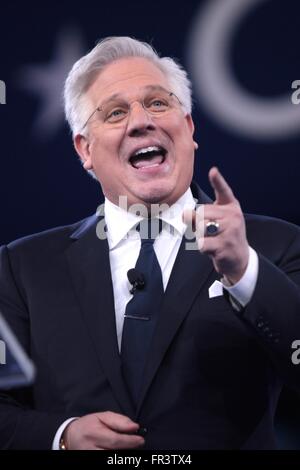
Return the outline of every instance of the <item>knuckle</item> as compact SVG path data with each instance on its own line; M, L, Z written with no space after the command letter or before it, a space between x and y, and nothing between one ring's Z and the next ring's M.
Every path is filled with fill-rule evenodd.
M241 217L241 213L240 208L234 205L233 204L232 211L232 217L233 217L237 220L239 220Z
M224 237L223 240L223 247L225 250L231 247L232 245L231 237Z
M110 440L110 444L112 448L116 448L120 446L121 445L121 441L119 437L117 436L113 436Z
M224 256L223 255L223 250L219 249L216 249L214 253L214 257L217 262L221 262L222 261Z

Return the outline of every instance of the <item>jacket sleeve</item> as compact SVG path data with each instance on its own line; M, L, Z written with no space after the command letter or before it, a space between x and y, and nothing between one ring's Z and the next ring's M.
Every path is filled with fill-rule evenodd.
M276 247L276 253L271 253L267 250L258 251L259 259L259 270L257 282L252 299L243 311L243 320L248 323L253 330L256 337L269 356L279 376L290 386L300 389L300 365L293 363L292 358L294 350L292 345L295 340L300 340L300 231L298 227L286 224L290 229L281 234L288 243L276 243L285 249ZM281 233L276 233L276 225L274 232L269 234L269 244L272 245L272 239L278 239ZM267 257L261 251L267 252ZM288 232L289 237L285 237Z
M2 392L0 390L0 449L51 449L53 439L57 430L66 417L59 414L50 414L46 412L36 410L34 400L34 388L31 387ZM0 310L6 320L14 332L26 352L30 357L31 349L31 343L29 334L30 330L30 322L28 310L26 306L26 299L19 289L13 275L10 263L7 247L0 247Z

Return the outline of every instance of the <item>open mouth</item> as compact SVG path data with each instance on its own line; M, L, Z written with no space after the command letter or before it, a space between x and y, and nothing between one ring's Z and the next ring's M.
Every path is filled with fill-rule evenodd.
M167 151L163 147L159 146L148 146L150 147L145 147L138 150L133 153L129 158L129 162L133 168L137 169L148 168L158 166L164 163L166 157Z

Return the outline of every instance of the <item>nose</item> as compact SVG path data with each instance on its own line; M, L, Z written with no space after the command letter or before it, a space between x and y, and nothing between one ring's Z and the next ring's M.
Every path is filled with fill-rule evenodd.
M132 136L136 136L144 133L150 130L154 130L156 127L155 122L146 110L141 102L134 102L131 106L128 118L127 127L127 131L128 135Z

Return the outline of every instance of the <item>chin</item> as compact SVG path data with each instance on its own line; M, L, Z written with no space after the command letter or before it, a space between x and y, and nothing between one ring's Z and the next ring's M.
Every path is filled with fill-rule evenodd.
M139 200L146 204L146 205L164 203L168 203L172 194L174 189L169 189L162 185L146 190L145 189L138 194L137 195Z

